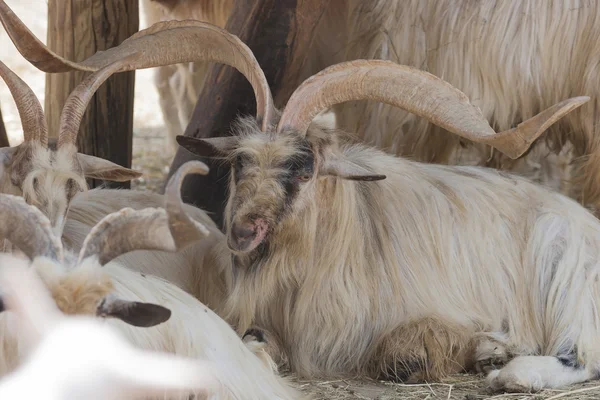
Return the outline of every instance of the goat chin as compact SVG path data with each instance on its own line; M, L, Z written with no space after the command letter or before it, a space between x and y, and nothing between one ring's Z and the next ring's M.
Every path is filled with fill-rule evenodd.
M227 399L299 399L299 394L273 372L271 360L267 359L262 351L263 343L252 342L245 345L230 326L207 307L180 289L161 279L124 268L118 261L113 261L101 268L94 258L89 258L74 269L68 269L46 258L36 258L32 265L50 291L60 309L71 314L81 314L90 316L90 310L94 310L106 293L99 289L101 282L110 283L110 290L121 298L164 305L172 311L171 318L166 322L150 328L140 328L128 325L120 321L108 319L104 322L117 330L126 340L137 348L145 350L170 353L189 358L201 360L213 366L212 372L220 384L220 389L209 397ZM0 320L3 344L0 348L0 373L5 374L13 370L23 359L25 348L14 317L9 311L0 315ZM190 394L175 398L188 399ZM200 399L205 394L198 393ZM2 259L6 263L7 256Z
M384 104L363 101L340 104L334 108L340 128L357 133L364 141L394 154L408 156L420 161L445 164L482 165L518 173L579 200L593 210L600 204L600 170L597 166L600 155L600 139L594 118L600 111L600 93L594 92L599 77L597 67L600 44L596 39L600 29L600 5L595 3L575 8L570 2L547 2L542 8L536 0L505 2L495 0L442 2L372 0L350 0L341 5L331 2L317 27L314 42L298 81L289 85L295 85L330 65L355 59L385 59L422 69L442 78L464 92L498 131L507 130L562 99L585 94L593 98L592 103L571 114L555 125L526 157L514 161L483 145L468 143L412 114ZM156 81L172 144L187 124L208 70L204 63L185 68L163 67L157 71ZM204 0L169 1L170 9L146 0L149 25L160 20L193 18L223 27L233 6L230 0L212 6ZM564 56L564 48L569 48L569 57Z
M204 224L210 232L209 237L176 253L142 250L120 256L116 259L119 263L133 271L156 276L166 280L189 293L214 310L222 309L227 290L228 275L230 271L223 233L217 227L204 211L189 205L184 205L185 212L192 218ZM87 234L102 218L125 207L136 209L143 209L149 207L162 207L165 203L165 197L158 194L138 191L111 189L95 189L77 195L72 201L67 216L63 232L63 242L74 251L79 251Z

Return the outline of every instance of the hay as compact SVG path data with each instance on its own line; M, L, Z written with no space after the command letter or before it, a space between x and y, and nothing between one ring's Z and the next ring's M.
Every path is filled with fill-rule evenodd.
M312 381L300 380L290 377L294 385L305 393L312 395L314 400L360 400L388 400L395 399L418 400L442 399L451 400L479 400L486 399L509 400L551 400L558 399L585 400L600 399L600 387L597 382L593 381L556 390L547 390L537 393L492 393L486 387L484 379L473 375L462 374L453 376L441 382L410 385L371 380L342 380Z

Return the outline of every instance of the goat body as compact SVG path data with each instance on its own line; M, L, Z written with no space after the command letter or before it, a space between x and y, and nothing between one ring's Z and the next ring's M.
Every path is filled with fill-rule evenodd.
M228 302L227 317L241 332L254 324L274 335L294 371L305 377L368 375L403 380L418 373L430 380L464 368L483 368L494 357L519 363L520 355L545 355L579 361L572 378L558 377L562 370L551 369L546 388L592 377L598 373L600 288L598 284L600 221L574 201L521 178L491 169L423 164L390 156L381 151L341 140L338 147L334 133L311 127L304 142L292 133L264 134L250 118L237 124L238 141L229 154L233 167L226 217L229 245L235 253L234 282ZM381 182L358 182L324 175L324 168L333 160L341 160L363 171L388 176ZM256 232L259 244L236 250L236 226L247 219L264 228ZM495 385L507 389L524 375L512 374L513 380ZM525 377L523 390L537 387Z
M184 205L185 212L193 219L205 225L210 233L209 237L175 253L153 250L139 250L134 253L121 255L118 259L119 263L131 270L161 278L191 294L213 310L221 309L225 300L230 263L224 243L224 236L204 211L190 205ZM72 250L79 251L88 233L105 216L126 207L140 210L149 207L158 207L164 203L166 196L144 191L109 189L94 189L76 195L72 201L66 219L62 239Z
M111 292L123 298L160 304L172 310L172 317L163 324L148 328L140 328L107 319L106 324L117 330L129 343L140 349L169 353L209 362L213 373L220 383L220 389L212 394L222 398L239 399L243 398L270 399L294 398L298 395L274 374L270 365L266 365L249 350L227 323L191 296L162 279L129 270L115 260L101 269L92 257L75 268L69 269L49 259L37 257L32 265L50 291L59 309L67 314L93 316L102 298ZM4 342L1 373L6 374L17 366L22 356L21 351L20 336L10 315L2 315L0 319L3 325ZM261 344L253 344L259 354L263 353ZM189 397L187 393L180 398L185 399Z

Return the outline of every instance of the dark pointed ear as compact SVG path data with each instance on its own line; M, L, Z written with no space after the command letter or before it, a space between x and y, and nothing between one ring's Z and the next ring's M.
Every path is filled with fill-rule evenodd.
M96 315L100 317L108 317L117 318L128 324L139 327L152 327L167 321L171 315L171 311L164 307L155 304L132 301L125 301L109 295L105 297L97 308Z
M106 180L119 182L123 182L138 178L142 176L142 173L124 167L104 159L80 153L77 154L79 163L83 169L84 175L87 178Z
M348 180L361 181L376 181L386 179L386 176L381 174L375 174L363 167L344 159L336 159L334 160L328 160L319 171L319 175L324 176L333 176Z
M176 138L178 144L195 155L206 157L227 157L237 144L238 138L234 136L221 137L201 139L179 135Z

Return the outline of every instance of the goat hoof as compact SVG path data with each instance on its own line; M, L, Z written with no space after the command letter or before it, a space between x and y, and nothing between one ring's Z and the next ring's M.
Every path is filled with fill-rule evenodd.
M478 360L475 364L475 368L476 372L481 374L488 375L491 371L501 369L505 365L507 361L507 357L503 356L496 356L494 355L487 358Z
M502 368L509 360L509 356L507 351L505 345L496 340L492 340L488 338L484 338L479 343L476 349L475 356L475 361L473 367L474 371L478 373L487 375L492 371Z

